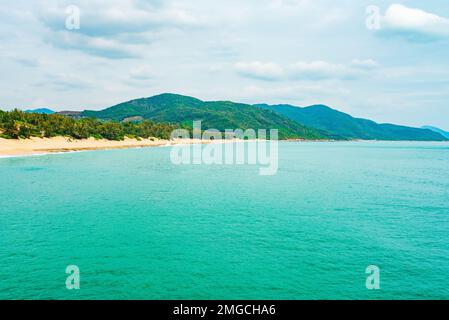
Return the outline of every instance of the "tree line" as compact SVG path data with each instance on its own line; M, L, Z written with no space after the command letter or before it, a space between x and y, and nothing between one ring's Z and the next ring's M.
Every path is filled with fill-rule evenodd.
M147 120L140 122L124 122L104 121L92 118L73 119L67 116L56 114L49 114L27 113L16 109L11 111L0 111L0 137L11 139L26 138L34 137L49 138L59 136L64 136L76 139L85 139L91 137L98 139L117 140L122 140L126 137L135 138L149 138L170 139L171 132L179 127L166 123L157 123Z

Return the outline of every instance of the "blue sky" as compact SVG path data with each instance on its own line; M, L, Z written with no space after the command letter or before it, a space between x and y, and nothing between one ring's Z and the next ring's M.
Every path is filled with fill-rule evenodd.
M166 92L190 95L206 100L229 100L251 103L288 103L300 106L322 103L356 116L386 122L417 126L430 124L449 130L449 7L446 0L415 1L313 0L183 0L108 0L32 1L1 1L0 12L0 105L2 109L48 107L58 110L100 109L120 102ZM67 8L70 4L80 8L80 29L70 30L66 28ZM379 15L367 12L368 5L378 8Z

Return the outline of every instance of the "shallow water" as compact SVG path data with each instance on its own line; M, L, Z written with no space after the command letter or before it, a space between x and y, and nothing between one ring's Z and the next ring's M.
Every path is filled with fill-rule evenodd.
M288 143L280 143L278 175L259 176L257 166L175 166L169 161L170 148L115 150L0 159L0 299L369 299L449 299L449 143L385 142ZM365 288L365 268L375 264L380 268L381 290L370 291ZM69 291L65 286L67 265L77 265L81 272L81 289Z

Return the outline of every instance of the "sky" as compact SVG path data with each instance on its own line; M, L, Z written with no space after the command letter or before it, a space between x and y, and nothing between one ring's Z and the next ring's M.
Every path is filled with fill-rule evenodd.
M377 121L414 126L433 125L449 131L449 5L447 0L396 0L392 1L374 0L181 0L43 0L39 1L19 0L12 1L0 0L0 109L8 110L16 107L23 109L46 107L59 111L68 110L102 109L126 101L167 92L189 95L204 100L228 100L249 103L291 104L301 106L324 104L352 115Z

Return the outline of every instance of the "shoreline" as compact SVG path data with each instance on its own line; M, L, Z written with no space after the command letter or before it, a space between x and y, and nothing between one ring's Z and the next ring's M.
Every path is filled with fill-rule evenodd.
M38 138L34 137L27 139L8 139L0 138L0 158L6 158L30 156L39 156L53 154L77 152L103 150L142 148L159 147L179 145L201 144L220 143L231 143L243 141L238 139L222 140L182 139L171 140L149 139L141 139L141 140L126 138L122 141L117 141L102 139L97 140L93 138L85 139L74 139L62 136L50 138ZM294 139L279 140L279 142L338 142L337 140L316 140ZM347 140L341 142L385 142L381 140ZM384 141L387 142L401 142L399 141ZM437 142L435 141L427 141L430 142Z
M179 145L200 144L234 142L237 140L225 140L209 141L197 139L182 139L172 140L144 139L138 140L136 139L126 138L122 141L117 141L102 139L98 140L93 138L79 140L65 137L41 138L37 138L33 137L28 139L8 139L0 138L0 158L5 158L29 156L38 156L50 154L66 153L88 151L125 149L158 147Z

